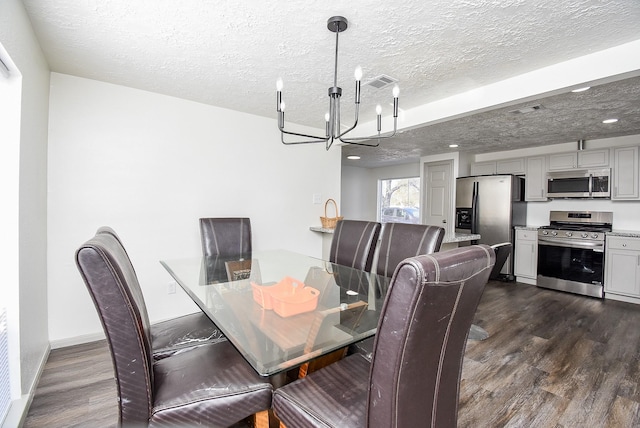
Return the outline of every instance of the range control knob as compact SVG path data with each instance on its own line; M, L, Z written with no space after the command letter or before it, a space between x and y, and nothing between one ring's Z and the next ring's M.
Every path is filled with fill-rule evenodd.
M598 238L598 234L596 233L592 233L591 236L592 239L596 239Z
M568 231L566 233L565 231L565 235L568 237L571 237L573 235L572 232Z
M557 234L557 231L553 231L550 233L554 236L557 236L558 232Z
M542 233L543 235L547 235L550 233L546 230L543 230Z
M588 234L586 233L582 233L581 236L581 238L585 239L588 238Z

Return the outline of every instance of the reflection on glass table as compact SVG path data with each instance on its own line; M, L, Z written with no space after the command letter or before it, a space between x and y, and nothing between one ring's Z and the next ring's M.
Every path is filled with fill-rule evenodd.
M260 375L269 377L374 335L386 290L379 287L376 275L292 252L275 250L223 258L196 258L161 261L161 263L192 299L224 333L231 342ZM308 298L314 298L315 302L309 303ZM264 300L268 293L269 302Z

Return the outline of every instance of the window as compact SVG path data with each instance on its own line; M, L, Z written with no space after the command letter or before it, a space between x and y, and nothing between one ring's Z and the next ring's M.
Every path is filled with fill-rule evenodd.
M394 222L407 223L412 223L416 224L420 223L420 177L411 177L413 178L391 179L387 179L379 180L378 191L378 209L380 223Z

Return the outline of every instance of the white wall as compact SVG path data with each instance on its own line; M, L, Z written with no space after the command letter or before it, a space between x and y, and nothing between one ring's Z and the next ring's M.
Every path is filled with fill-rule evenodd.
M342 166L341 193L340 201L341 199L340 214L348 219L375 221L375 207L372 213L370 209L370 203L371 195L369 179L370 171L369 169L350 166ZM375 198L373 202L375 205Z
M342 203L342 213L346 218L373 221L377 221L377 204L378 180L384 179L418 177L420 176L419 163L411 163L378 168L363 168L351 166L343 166L342 175L341 197Z
M201 255L198 217L245 216L251 218L254 250L282 248L317 256L321 256L322 236L308 229L318 225L324 206L312 203L313 193L337 197L340 186L340 149L334 148L327 152L322 144L283 146L280 142L275 119L259 117L152 93L52 72L49 141L49 293L50 337L54 345L65 345L102 331L96 313L74 263L74 252L102 225L112 226L121 237L137 270L152 322L198 309L180 289L175 295L166 293L170 277L158 260Z
M20 118L19 139L20 148L19 167L19 224L17 228L18 243L19 283L18 299L11 302L12 310L19 315L19 349L20 389L23 396L32 393L39 371L48 352L48 338L46 250L47 225L46 220L47 136L49 82L49 70L21 1L17 0L0 0L0 41L22 77L19 114ZM3 209L15 210L15 202L3 200ZM21 406L11 406L13 415L17 407L18 419L26 403L22 400ZM11 287L15 285L3 281L2 287ZM11 249L15 256L16 248ZM3 241L8 236L3 234ZM2 144L9 143L3 139Z

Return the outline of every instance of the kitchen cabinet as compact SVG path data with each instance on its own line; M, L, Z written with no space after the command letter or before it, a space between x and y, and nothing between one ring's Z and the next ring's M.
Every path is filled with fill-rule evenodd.
M520 175L525 174L525 158L515 158L513 159L507 159L496 161L496 174L509 174Z
M567 153L553 154L548 157L549 170L561 170L572 169L576 168L577 164L577 153L571 152L573 153Z
M602 149L600 150L586 150L577 152L577 168L602 168L609 167L609 157L610 149Z
M609 149L599 149L597 150L589 150L574 152L553 154L549 155L549 170L563 170L579 168L603 168L609 166Z
M473 163L471 166L471 176L482 175L492 175L496 174L496 161L491 161L489 162L483 162Z
M605 297L620 300L636 302L632 299L640 299L640 238L635 237L613 236L608 235L606 239L605 270Z
M526 159L525 191L525 201L547 201L546 190L546 174L547 170L546 163L546 156L538 156L534 157L530 157Z
M516 229L514 264L514 272L518 281L534 284L537 276L537 263L538 253L537 230L525 229Z
M521 175L525 174L525 158L515 158L513 159L506 159L495 161L479 162L471 164L471 176L480 175L509 174L517 175Z
M611 200L636 200L640 199L640 193L639 188L640 184L639 175L639 149L637 145L633 147L622 147L612 149L613 156L612 181L612 185Z

